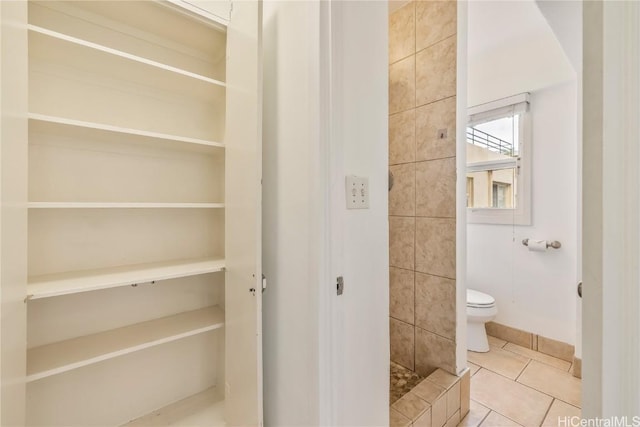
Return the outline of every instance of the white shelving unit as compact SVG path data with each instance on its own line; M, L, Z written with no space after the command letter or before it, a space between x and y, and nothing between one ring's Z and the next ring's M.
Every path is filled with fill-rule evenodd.
M4 22L0 30L11 50L11 67L3 67L2 89L14 91L15 114L0 118L13 137L4 140L2 164L4 177L18 184L14 193L0 193L3 209L7 201L19 209L1 217L4 230L16 225L10 239L16 253L0 256L2 272L16 271L9 290L2 281L1 306L21 300L10 315L3 311L3 323L10 322L18 346L0 348L4 372L13 372L14 388L4 388L0 398L1 424L34 426L143 425L261 425L261 323L260 206L261 150L260 125L260 2L201 1L159 0L141 2L31 1L0 5ZM0 51L3 64L10 58Z

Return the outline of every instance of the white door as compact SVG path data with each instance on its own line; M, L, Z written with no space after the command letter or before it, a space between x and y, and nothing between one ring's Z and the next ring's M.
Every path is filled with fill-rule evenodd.
M262 334L261 205L262 146L261 125L262 90L261 63L261 33L262 3L258 1L241 1L233 3L227 34L226 119L226 169L225 174L226 232L225 241L226 275L225 298L226 309L225 318L225 418L228 425L262 425Z

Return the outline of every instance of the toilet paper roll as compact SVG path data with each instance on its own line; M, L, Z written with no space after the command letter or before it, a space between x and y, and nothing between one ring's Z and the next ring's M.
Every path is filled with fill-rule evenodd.
M547 244L546 240L537 240L529 239L528 242L528 249L529 251L538 252L546 252L547 250Z

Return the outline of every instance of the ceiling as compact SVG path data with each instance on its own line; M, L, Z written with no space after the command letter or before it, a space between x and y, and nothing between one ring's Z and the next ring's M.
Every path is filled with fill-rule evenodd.
M502 1L470 0L468 6L467 102L472 106L520 93L537 91L576 78L576 74L561 45L539 8L535 0L516 0Z
M468 4L468 55L470 59L509 44L552 32L534 0L487 1L483 0L471 0Z

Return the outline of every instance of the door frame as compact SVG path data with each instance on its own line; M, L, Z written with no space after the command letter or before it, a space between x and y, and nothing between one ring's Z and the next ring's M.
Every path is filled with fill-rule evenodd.
M640 275L639 271L640 249L640 171L640 125L637 119L640 115L640 4L633 2L592 1L584 3L583 27L584 59L583 126L583 280L583 417L637 416L640 412L640 341Z

